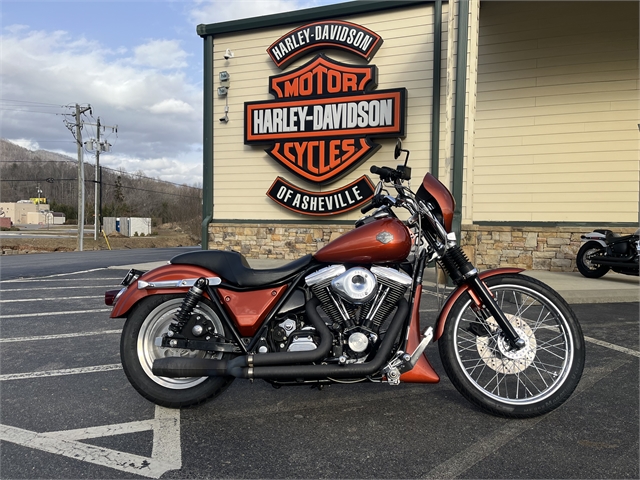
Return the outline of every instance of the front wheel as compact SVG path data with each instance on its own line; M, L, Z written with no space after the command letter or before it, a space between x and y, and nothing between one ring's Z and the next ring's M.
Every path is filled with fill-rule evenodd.
M519 350L511 349L496 321L485 309L478 309L468 294L463 294L454 304L447 318L442 336L439 341L439 349L444 368L455 387L470 401L489 413L510 418L526 418L541 415L556 408L566 401L577 386L583 370L585 358L584 338L578 321L568 304L551 288L533 278L521 275L504 274L488 278L485 282L498 304L521 338L525 340L525 346Z
M154 360L171 356L206 358L223 358L221 353L213 354L206 352L156 346L156 339L168 332L169 326L173 321L177 309L181 306L184 296L170 295L155 295L146 298L136 305L128 317L123 329L121 340L121 359L124 371L132 386L143 396L158 405L171 408L186 407L199 404L222 393L232 381L234 377L195 377L173 378L156 376L151 372ZM193 314L200 318L198 322L212 327L212 332L224 336L223 325L207 300L202 300L194 309Z
M599 278L605 275L609 271L610 267L603 265L595 265L590 261L590 257L595 254L601 254L605 251L601 244L595 241L588 241L579 249L576 260L576 265L580 273L587 278Z

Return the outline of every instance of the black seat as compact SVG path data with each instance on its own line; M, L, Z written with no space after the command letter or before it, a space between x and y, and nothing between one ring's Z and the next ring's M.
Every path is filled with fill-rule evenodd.
M187 264L200 266L219 275L229 283L241 287L255 287L277 283L300 271L310 264L313 257L310 253L285 265L271 269L254 269L250 267L245 257L237 251L208 250L202 251L190 252L178 255L169 261L173 264Z

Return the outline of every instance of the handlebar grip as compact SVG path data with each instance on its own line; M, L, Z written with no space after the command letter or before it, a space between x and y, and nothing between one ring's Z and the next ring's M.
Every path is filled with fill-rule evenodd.
M361 208L361 213L364 214L375 208L375 207L372 201L370 203Z
M371 173L379 175L383 181L389 181L398 179L400 176L399 172L395 169L388 167L381 167L373 166L369 169Z

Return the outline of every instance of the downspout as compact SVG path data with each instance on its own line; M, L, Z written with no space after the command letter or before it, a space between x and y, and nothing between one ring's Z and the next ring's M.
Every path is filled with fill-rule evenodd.
M458 5L458 29L456 63L456 85L455 92L453 166L452 193L456 203L453 218L453 229L457 238L460 242L461 236L462 201L464 154L465 122L466 90L467 58L467 50L469 19L469 0L459 0Z
M431 155L431 173L435 178L439 178L439 159L440 137L440 105L441 101L440 97L441 91L440 85L441 79L441 60L442 38L442 0L435 0L434 7L434 61L433 74L432 97Z
M213 218L213 145L213 88L214 84L213 79L213 35L206 35L204 38L204 51L203 70L204 68L203 85L203 188L202 233L201 245L203 250L209 250L209 242L208 227Z

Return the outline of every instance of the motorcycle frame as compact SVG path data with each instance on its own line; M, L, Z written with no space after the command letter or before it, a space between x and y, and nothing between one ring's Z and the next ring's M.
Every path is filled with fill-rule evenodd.
M212 304L225 329L227 336L232 338L240 350L239 354L248 354L254 351L261 339L265 338L269 325L280 309L301 285L307 275L328 264L313 261L308 267L285 280L272 284L262 285L258 288L244 288L229 284L223 281L213 272L198 266L183 264L162 266L133 278L131 283L125 287L124 292L115 304L110 316L114 318L126 316L131 309L143 299L153 295L177 294L184 295L188 292L189 286L154 288L136 288L137 282L141 280L146 284L162 282L189 284L198 278L219 279L218 281L208 281L204 295ZM270 309L252 337L241 337L238 327L227 312L217 291L218 288L241 292L248 292L273 288L286 286L285 292ZM397 350L412 353L417 347L421 338L419 309L421 300L423 273L426 267L426 256L423 251L414 262L409 301L410 309L401 331L401 344ZM456 288L449 296L434 323L434 343L441 337L447 318L454 304L467 291L476 305L481 306L483 302L473 293L474 287L470 278ZM419 361L412 370L402 373L400 378L401 382L420 383L436 383L440 379L429 363L426 355L421 355ZM523 270L516 268L499 268L482 272L478 276L480 281L497 275L519 273Z
M260 342L267 339L268 327L286 301L292 296L308 274L323 266L344 262L319 261L315 258L305 269L275 283L262 285L257 288L240 287L226 283L217 274L201 267L185 264L163 266L146 273L137 279L138 289L132 288L135 276L127 275L133 281L119 297L111 313L112 318L125 316L131 308L146 296L157 294L186 294L187 283L192 284L199 278L209 279L204 294L211 302L224 325L227 335L231 335L243 354L253 353ZM393 186L397 190L399 202L391 197L384 197L394 205L401 204L411 212L416 220L418 215L430 226L431 230L422 230L420 220L416 237L416 252L412 267L412 283L409 296L409 312L402 327L401 342L396 355L406 353L408 348L415 350L419 341L419 308L421 297L423 276L427 261L437 258L443 260L449 249L460 249L454 239L437 219L429 206L420 203L412 196L406 196L404 188L397 179ZM434 342L441 337L447 317L458 298L467 292L478 308L486 308L504 332L506 340L510 342L513 348L521 348L521 340L511 323L505 317L483 280L497 275L519 273L524 270L515 268L502 268L478 273L474 266L462 255L462 264L453 262L450 273L457 286L448 298L435 323ZM285 290L281 297L271 304L264 318L256 321L257 328L251 337L241 336L238 325L231 318L223 304L217 289L224 289L236 292L261 291L284 286ZM404 372L405 381L428 382L438 381L438 377L428 363L425 355L420 355L419 372L411 375L412 370ZM195 279L182 276L182 283L178 288L172 283L161 289L154 289L154 282L180 281L178 273L196 275ZM387 216L397 217L388 206L383 206L374 213L374 217L384 209ZM370 354L376 352L375 347Z

